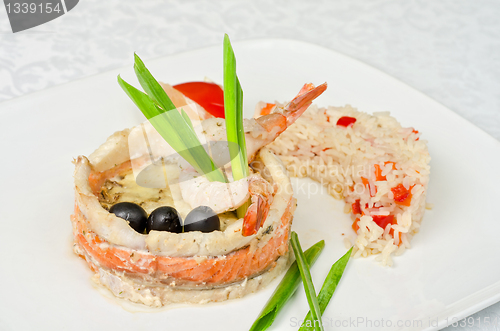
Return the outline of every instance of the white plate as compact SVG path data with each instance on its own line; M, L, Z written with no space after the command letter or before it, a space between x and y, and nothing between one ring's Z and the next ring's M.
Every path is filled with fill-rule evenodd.
M245 94L245 114L251 117L256 101L287 100L294 96L305 82L321 83L327 81L330 87L316 102L321 105L343 105L348 103L366 112L389 111L404 125L416 127L429 142L432 164L428 201L435 204L434 210L426 212L421 231L412 242L413 248L395 259L394 268L380 267L372 258L352 260L324 316L327 330L350 329L437 329L500 300L500 250L498 214L500 143L479 129L433 100L379 71L333 51L302 42L283 40L257 40L234 44L239 75ZM141 329L178 330L244 330L249 328L277 284L277 280L264 290L243 299L217 304L166 309L149 313L131 305L126 309L98 291L90 282L91 273L83 261L73 254L69 216L72 212L73 201L71 160L79 154L88 155L113 132L138 123L144 119L116 83L118 72L132 82L132 53L129 67L32 94L1 104L2 172L0 249L0 281L2 288L0 299L0 329L5 330L85 330L94 329L137 330ZM318 290L332 263L345 252L341 233L351 233L349 216L342 213L343 203L323 193L309 194L297 193L299 203L293 227L299 234L304 248L323 238L326 242L325 250L311 271ZM206 76L220 83L222 76L222 45L145 62L157 78L173 83L202 79ZM304 291L300 288L272 326L272 330L296 330L295 323L304 317L308 309ZM294 182L316 190L319 186L308 179Z

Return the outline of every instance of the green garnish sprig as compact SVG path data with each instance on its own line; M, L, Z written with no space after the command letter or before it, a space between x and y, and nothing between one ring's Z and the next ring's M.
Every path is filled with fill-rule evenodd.
M228 145L231 161L232 174L235 181L245 178L249 176L248 163L245 136L243 124L243 92L238 78L236 72L236 59L228 35L225 33L224 42L223 57L224 63L223 67L224 79L224 103L226 130ZM238 218L244 217L250 204L249 200L237 209L237 214Z
M350 258L352 251L352 246L341 258L334 263L329 272L324 282L320 292L318 296L318 301L321 315L323 314L329 302L333 295L342 276L346 266ZM314 321L312 317L311 311L309 311L303 322L302 326L298 331L314 330Z
M238 78L236 72L236 59L227 33L224 38L224 104L225 116L227 139L229 143L229 150L231 159L232 173L235 181L249 176L244 129L243 126L243 92Z
M277 315L294 293L301 281L300 273L296 261L290 267L271 297L252 326L250 331L264 331L273 323ZM325 246L325 242L321 240L304 252L305 259L310 267L313 265L319 256Z
M198 173L203 174L211 181L228 182L221 169L217 167L200 142L194 130L193 125L187 114L182 110L179 112L164 90L145 66L142 60L135 53L135 59L134 70L140 84L146 93L140 91L123 80L119 74L118 82L121 87L137 106L157 131L176 152L195 168Z
M304 288L310 308L311 316L314 322L315 329L322 331L324 330L323 325L321 319L321 313L318 301L310 272L309 266L302 250L300 244L297 233L292 230L291 237L291 242L294 253L295 254L296 260L304 286Z

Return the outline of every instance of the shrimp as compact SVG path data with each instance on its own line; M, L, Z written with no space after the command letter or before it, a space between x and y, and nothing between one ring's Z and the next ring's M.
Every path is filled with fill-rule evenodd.
M291 101L283 107L275 106L268 115L264 115L257 118L249 119L244 119L244 127L246 144L248 161L251 162L260 149L274 140L300 117L305 110L311 105L312 101L323 93L327 87L326 83L320 85L316 87L309 83L304 85L297 96ZM226 141L225 120L220 118L210 118L203 121L202 124L206 138L211 141Z
M267 217L268 212L273 200L274 188L270 183L257 174L252 174L246 178L228 183L216 182L210 182L203 176L201 176L192 168L181 172L179 183L183 199L194 209L199 206L209 206L217 214L236 209L245 203L250 197L251 203L244 217L242 232L243 236L249 236L257 233L257 232Z
M273 107L268 115L244 121L244 126L250 162L258 152L262 168L260 172L249 168L250 176L239 181L231 181L230 160L227 156L227 141L224 119L206 118L204 113L197 113L198 121L192 120L192 127L217 167L222 168L230 183L207 182L160 136L149 122L114 134L88 158L81 156L75 161L75 211L71 218L75 240L74 251L87 261L92 270L97 274L98 282L109 288L116 296L151 305L158 305L181 301L215 301L239 296L252 291L272 277L286 264L290 228L296 204L288 177L278 158L267 149L259 150L272 141L299 117L312 101L325 90L326 85L315 88L307 83L297 97L284 107ZM219 212L234 209L247 201L251 202L244 217L228 225L225 230L205 233L195 231L179 234L153 230L147 235L134 231L126 221L109 212L101 205L98 196L105 180L129 175L131 171L135 179L134 187L125 189L139 192L136 201L143 200L142 190L136 189L135 184L151 188L169 188L168 197L189 205L189 196L211 204L223 199ZM178 99L172 98L175 104L191 115L198 110L189 99L177 94ZM185 183L188 187L187 195L178 190ZM232 200L222 194L225 188L232 194ZM181 205L183 211L191 210Z
M309 83L304 85L297 96L291 101L283 107L276 106L271 110L269 114L253 119L244 119L244 126L248 160L251 162L260 149L273 141L283 132L299 118L302 113L311 105L312 101L324 92L327 87L326 83L320 85L316 87ZM243 236L249 236L255 234L265 222L272 200L272 196L273 190L271 185L261 177L257 179L254 177L248 179L248 186L251 200L251 204L248 209L244 218L242 232ZM210 118L202 121L203 133L208 141L226 141L225 120L220 118ZM203 191L198 195L219 201L224 198L224 194L218 195L210 194L209 185L219 185L215 183L209 183L203 186L198 185L190 190L192 193L199 189Z
M244 217L242 232L242 236L249 236L257 233L266 219L269 211L270 206L272 203L274 190L271 184L261 177L254 177L249 180L249 190L251 197L251 203Z
M217 214L236 209L245 203L250 197L251 203L244 218L242 232L244 236L255 234L265 222L272 201L273 189L270 184L257 174L253 174L246 178L228 183L210 182L205 176L201 176L192 167L181 160L182 165L178 180L183 200L193 208L203 205L210 206ZM296 97L284 106L270 105L266 111L267 115L249 119L244 119L244 129L248 162L252 161L261 148L273 141L300 117L305 110L311 105L312 101L324 92L327 87L326 82L316 87L309 83L303 86ZM188 99L180 92L168 85L162 85L177 106L181 106L193 120L196 133L210 154L219 156L213 160L229 174L229 164L230 158L228 154L225 120L221 118L205 118L212 115L203 111L197 115L201 107ZM175 157L176 153L163 139L148 122L132 131L129 137L129 147L135 147L140 150L129 153L133 155L137 154L141 155L150 153L150 160L138 167L133 161L134 175L145 169L147 165L159 160ZM156 177L163 178L163 173L160 166ZM146 135L147 141L142 140Z

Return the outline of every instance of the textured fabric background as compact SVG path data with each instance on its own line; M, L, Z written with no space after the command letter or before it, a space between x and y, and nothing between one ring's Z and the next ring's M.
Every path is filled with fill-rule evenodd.
M382 70L435 99L500 140L500 0L479 0L403 1L374 0L272 1L184 1L82 0L71 12L47 24L16 34L11 33L5 9L0 7L0 102L39 90L130 64L132 52L137 51L144 60L213 45L220 45L224 33L228 33L233 41L258 38L277 37L307 41L344 53ZM475 323L468 320L468 326L447 329L478 330L500 330L500 303L473 315ZM484 326L485 317L497 320L496 326Z

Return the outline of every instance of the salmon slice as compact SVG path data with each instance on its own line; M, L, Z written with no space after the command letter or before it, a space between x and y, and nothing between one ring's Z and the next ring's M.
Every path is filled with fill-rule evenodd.
M235 261L234 265L232 265L232 267L224 277L219 280L222 284L223 283L227 282L228 279L236 279L236 277L239 273L243 265L246 261L245 259L240 259Z
M86 219L77 206L75 206L75 213L72 217L75 242L85 254L90 267L95 271L100 267L126 274L133 277L139 276L156 283L159 279L168 279L180 284L184 282L191 284L226 284L240 281L258 275L274 266L277 259L288 251L288 239L294 204L292 197L288 203L286 211L282 216L280 225L275 232L276 236L271 238L265 245L256 249L248 247L243 248L225 255L198 260L192 257L171 257L155 255L145 251L138 251L109 244L88 228ZM93 189L101 180L96 177L93 182Z
M218 270L207 282L210 283L216 283L220 281L232 270L237 262L238 261L229 261L231 262L226 262L223 267Z

